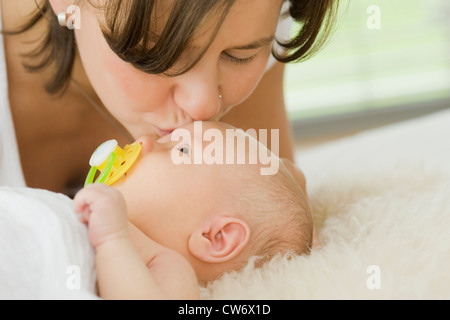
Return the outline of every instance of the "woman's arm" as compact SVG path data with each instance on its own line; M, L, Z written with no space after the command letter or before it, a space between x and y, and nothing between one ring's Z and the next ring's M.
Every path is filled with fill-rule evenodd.
M294 161L293 141L291 129L285 109L283 81L285 65L277 62L264 76L257 88L247 100L242 104L237 106L226 115L221 120L245 131L250 128L257 129L279 129L280 134L279 147L280 157ZM268 147L271 148L270 131L268 133Z

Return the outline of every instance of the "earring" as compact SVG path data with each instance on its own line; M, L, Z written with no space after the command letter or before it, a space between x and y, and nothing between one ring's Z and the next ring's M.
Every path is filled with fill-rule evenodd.
M63 12L61 12L57 15L59 24L62 27L67 27L67 15L65 11Z
M223 97L220 93L218 97L220 98L218 99L220 99L224 98Z

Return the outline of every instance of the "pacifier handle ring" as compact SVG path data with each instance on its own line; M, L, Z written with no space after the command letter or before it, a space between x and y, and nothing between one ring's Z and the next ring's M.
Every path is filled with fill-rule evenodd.
M102 172L95 182L96 183L103 183L107 180L108 176L110 173L117 156L114 152L109 155L107 164ZM85 187L88 185L93 183L95 175L98 169L96 166L92 166L85 181Z
M85 187L90 184L92 184L96 173L98 169L96 166L92 166L89 172L85 181L84 187Z
M114 152L112 152L108 158L108 161L104 169L97 180L96 183L105 183L105 182L109 175L117 156L118 155Z

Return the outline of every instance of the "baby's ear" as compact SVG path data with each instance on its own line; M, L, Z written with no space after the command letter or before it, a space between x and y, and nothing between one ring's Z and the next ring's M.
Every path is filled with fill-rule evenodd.
M217 216L205 223L202 227L195 230L191 235L188 242L188 249L193 256L202 261L210 263L220 263L228 261L237 256L245 247L249 240L250 234L250 230L247 224L239 218L223 216Z

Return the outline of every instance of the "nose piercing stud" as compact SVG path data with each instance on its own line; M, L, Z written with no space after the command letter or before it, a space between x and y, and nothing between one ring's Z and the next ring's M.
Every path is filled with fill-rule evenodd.
M218 97L220 98L218 99L220 99L224 98L223 97L220 93Z

